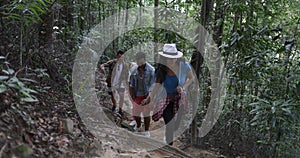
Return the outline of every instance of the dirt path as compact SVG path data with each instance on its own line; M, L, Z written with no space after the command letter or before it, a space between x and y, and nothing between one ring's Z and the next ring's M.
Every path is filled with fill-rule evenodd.
M200 157L217 158L224 157L216 151L210 151L198 149L189 145L179 140L174 141L173 146L167 146L164 142L164 123L161 118L158 122L151 121L150 129L151 137L149 138L141 136L132 137L132 136L127 137L127 135L123 133L111 133L111 129L103 129L99 126L100 133L105 131L110 134L111 134L114 139L113 141L109 141L106 143L118 142L112 146L117 146L119 153L114 152L109 149L103 156L116 157L154 157L152 158L161 157L195 157L199 158ZM125 124L130 124L131 110L132 105L128 95L125 95L125 104L123 108L126 113L128 120L124 120ZM101 88L104 89L104 93L99 94L99 98L100 104L105 107L109 110L111 106L111 102L109 96L105 92L105 88ZM134 144L140 144L141 140L146 143L145 148L139 147L141 146L134 148L130 147L129 149L125 147ZM155 148L155 150L150 151L146 151L150 146ZM109 135L107 135L100 139L103 141ZM129 140L132 144L126 144ZM139 141L133 139L135 138L139 139ZM135 133L130 132L133 136ZM163 130L155 130L160 128ZM154 146L158 146L156 149ZM117 137L122 136L124 137Z

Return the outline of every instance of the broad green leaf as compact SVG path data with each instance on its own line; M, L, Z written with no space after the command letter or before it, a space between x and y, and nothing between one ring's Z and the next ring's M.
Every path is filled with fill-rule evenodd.
M37 83L37 81L31 79L25 78L19 78L19 80L26 81L34 83Z
M6 85L8 85L8 87L9 87L17 89L21 89L20 88L19 86L15 84L10 83Z
M30 97L26 97L28 98L21 98L21 101L26 102L37 102L38 100L38 99Z
M7 89L7 87L5 85L1 84L0 87L0 93L2 93L6 91Z
M12 77L11 80L10 78L8 82L11 83L15 83L19 82L19 79L16 77Z
M30 93L38 93L38 92L34 90L29 88L25 88L26 91Z
M1 71L8 75L12 75L15 71L13 69L9 69L7 70L3 70Z
M280 109L288 114L291 114L291 110L286 108L285 108Z
M34 4L33 3L31 7L35 9L39 12L43 14L44 13L47 11L43 10L43 8L42 8L38 5Z
M1 81L6 80L10 77L6 76L0 76L0 80L3 80Z
M285 80L288 82L290 82L300 79L300 76L291 76Z
M253 126L256 126L257 124L257 122L254 122L249 125Z
M257 143L265 143L267 141L263 140L258 140Z
M261 104L261 102L254 102L249 104L251 106L256 106Z
M22 82L18 80L17 83L19 86L19 87L24 88L25 86L26 85Z
M24 90L19 91L25 96L27 97L31 97L31 94L28 92Z
M26 19L25 23L26 22L31 23L29 22L37 23L39 21L37 20L41 20L34 17L27 16Z
M48 3L49 1L46 0L44 1L44 0L37 0L37 2L39 2L43 6L46 7L47 5L45 4ZM45 3L45 2L47 2Z
M13 11L15 9L22 10L26 9L26 6L23 4L19 4L15 5L12 9Z

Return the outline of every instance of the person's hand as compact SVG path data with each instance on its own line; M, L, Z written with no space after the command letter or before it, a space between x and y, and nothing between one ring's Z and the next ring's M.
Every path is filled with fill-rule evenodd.
M100 67L100 72L105 72L105 68L103 64L101 64Z
M145 105L149 104L151 99L150 100L150 96L148 96L148 97L144 99L141 103L141 106L145 106Z
M101 73L105 73L105 67L102 65L100 65L99 73L100 72Z
M135 98L132 94L131 97L132 102L136 101L135 100Z
M176 86L178 87L176 89L178 93L182 93L184 90L184 88L180 86Z

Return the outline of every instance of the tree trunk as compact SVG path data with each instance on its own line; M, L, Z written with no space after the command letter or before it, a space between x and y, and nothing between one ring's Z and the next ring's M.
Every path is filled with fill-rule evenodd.
M115 38L115 24L114 26L115 22L114 16L112 16L114 17L110 19L112 19L111 26L112 24L112 29L111 32L114 40ZM112 41L112 47L113 45L112 51L115 52L117 51L116 44L115 40ZM112 5L112 14L110 15L113 15L115 14L115 5Z
M224 23L225 19L225 9L226 7L224 5L224 1L222 0L218 0L216 1L215 14L215 20L213 21L217 22L215 24L213 38L218 47L221 46L222 42L222 40L221 38L223 34Z
M126 33L128 29L128 25L127 27L128 23L128 19L129 15L128 11L129 7L129 1L127 1L126 4L126 8L125 21L125 31Z
M208 19L213 5L213 0L202 0L201 8L200 15L201 13L200 22L203 27L199 27L196 31L197 35L198 35L196 39L197 41L197 51L193 53L192 58L191 64L193 67L195 71L197 77L198 79L200 75L202 70L201 71L201 67L202 65L204 60L202 55L204 52L204 48L206 33L205 27L208 23ZM191 130L192 134L191 132L192 137L191 140L192 144L195 144L195 140L198 140L196 131L197 129L197 125L196 121L198 120L197 117L197 113L192 123ZM209 80L208 83L209 81L207 88L207 94L210 94L210 90L209 88L211 84ZM204 105L208 105L209 101L209 100L203 103Z
M139 22L141 25L141 22L142 18L141 20L142 14L142 6L143 8L142 0L140 0L139 3L140 8L139 9ZM143 51L141 49L141 44L139 41L139 48L138 46L139 52Z
M157 62L158 56L158 30L157 28L158 24L157 26L158 18L157 20L158 16L158 8L159 0L155 0L154 5L154 64L158 63Z
M91 26L92 21L93 23L92 17L93 19L93 15L91 15L91 0L88 0L87 5L87 10L85 14L86 14L86 19L85 17L87 30L90 30Z

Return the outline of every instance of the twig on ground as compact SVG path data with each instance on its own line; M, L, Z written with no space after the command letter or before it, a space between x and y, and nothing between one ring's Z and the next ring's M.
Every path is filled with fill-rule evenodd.
M0 158L2 158L2 155L7 145L7 142L5 142L5 144L3 146L0 151Z

